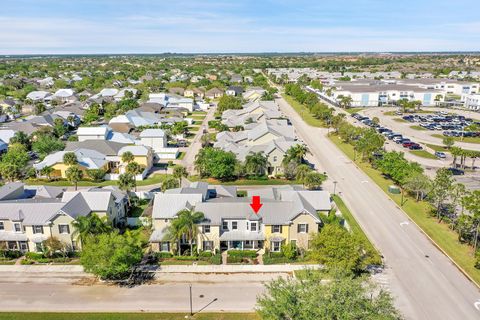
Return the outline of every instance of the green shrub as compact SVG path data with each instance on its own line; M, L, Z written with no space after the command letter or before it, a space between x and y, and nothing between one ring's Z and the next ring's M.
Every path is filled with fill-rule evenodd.
M213 255L214 254L210 251L203 251L199 253L199 257L212 257Z
M228 256L227 259L227 263L242 263L244 258L237 256Z
M281 248L281 253L287 258L291 260L296 258L297 254L297 248L290 243L289 244L283 245Z
M184 261L197 261L198 259L198 257L192 256L175 256L174 258L175 260Z
M231 250L229 251L228 252L228 256L231 257L249 258L254 259L257 257L257 252L254 250Z
M155 255L157 259L164 259L171 258L173 255L169 252L157 252Z
M222 258L221 254L215 254L217 255L213 255L210 259L210 263L216 265L221 265L222 263Z
M26 258L29 259L34 260L38 260L44 258L43 254L41 253L31 252L27 252L25 255Z
M270 253L263 255L266 256L267 256L271 258L283 258L285 257L283 253L281 252L268 252Z
M23 254L22 252L14 250L5 250L0 252L0 256L4 257L6 259L16 259L22 256Z
M35 263L35 261L28 259L23 259L22 261L21 259L21 264L24 265L31 265Z
M283 256L277 257L270 257L266 255L264 255L263 258L263 262L265 265L276 264L282 264L289 263L292 261L287 258Z

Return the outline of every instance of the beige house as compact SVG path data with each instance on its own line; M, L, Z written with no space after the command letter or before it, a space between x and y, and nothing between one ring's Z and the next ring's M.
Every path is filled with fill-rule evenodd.
M309 191L290 186L254 190L254 195L261 195L263 205L258 214L254 214L250 206L251 197L237 197L235 187L217 186L210 188L205 182L186 188L174 189L167 193L159 193L155 195L152 217L154 230L150 239L152 249L156 251L171 252L178 246L167 239L168 227L172 220L177 218L178 212L184 209L193 210L204 213L205 218L198 226L198 236L195 242L198 251L253 250L268 249L274 252L280 251L282 245L290 243L300 249L308 250L312 235L318 232L322 225L322 214L327 214L331 209L330 193L323 191ZM188 249L187 241L180 241L181 251Z
M0 244L11 250L38 252L42 251L43 242L49 238L54 237L60 240L68 251L79 249L81 245L78 241L73 224L74 220L80 216L87 216L94 213L101 217L105 216L115 225L124 223L126 212L126 196L115 187L109 188L94 188L80 191L64 192L61 198L34 198L0 201Z

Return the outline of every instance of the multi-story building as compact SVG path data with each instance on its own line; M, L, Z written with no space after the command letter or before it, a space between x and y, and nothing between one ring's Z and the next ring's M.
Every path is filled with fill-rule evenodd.
M107 217L114 226L125 223L127 202L125 194L115 187L93 188L86 190L70 192L49 187L48 193L43 190L41 194L38 189L27 188L20 182L3 186L0 190L1 197L0 202L0 243L5 249L22 251L41 252L43 248L43 242L53 236L63 243L67 250L78 250L81 245L77 240L73 223L76 218L82 216L87 216L94 213L101 217Z
M251 250L268 249L275 252L280 251L282 245L291 243L300 249L308 250L312 234L318 233L322 225L322 216L331 210L330 194L326 191L307 191L300 187L290 186L262 189L249 192L248 197L237 197L235 187L219 186L210 189L207 183L196 183L187 188L174 189L164 193L157 193L154 199L152 217L154 229L150 240L153 251L171 252L176 245L166 238L170 223L177 218L178 212L184 209L192 210L204 213L204 220L198 224L198 235L196 241L197 251ZM255 195L260 195L263 205L256 215L250 206L251 198ZM181 248L187 248L186 241L181 241Z

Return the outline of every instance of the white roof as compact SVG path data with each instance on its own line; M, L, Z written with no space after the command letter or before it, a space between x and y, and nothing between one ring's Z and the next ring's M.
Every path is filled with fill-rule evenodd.
M105 88L100 91L98 95L104 97L115 96L119 91L117 89L113 88Z
M155 195L152 213L152 217L155 219L162 218L174 218L179 211L187 208L190 209L198 203L202 202L202 193L188 194L173 194L157 193Z
M144 156L148 155L149 150L147 147L143 146L133 145L135 146L126 146L120 149L118 153L118 155L122 155L124 153L128 151L132 153L133 155L138 156Z
M3 129L5 130L0 130L0 140L8 144L9 143L11 138L14 136L15 132L14 130L8 129Z
M52 94L51 93L46 91L33 91L28 94L27 94L26 98L27 98L34 101L44 99L48 96Z
M77 131L77 135L79 136L86 135L106 135L109 130L109 128L105 126L100 126L96 127L79 127Z
M150 137L148 138L155 137L163 137L165 136L165 132L161 129L146 129L140 133L140 137L143 138L145 138Z
M60 89L56 91L54 95L55 97L66 98L72 96L74 93L75 92L71 89Z

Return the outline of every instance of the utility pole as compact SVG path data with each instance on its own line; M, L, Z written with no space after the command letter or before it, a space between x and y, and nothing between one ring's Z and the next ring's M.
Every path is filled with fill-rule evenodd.
M336 181L337 180L333 181L334 186L333 195L337 194L336 193L336 186L338 182Z
M190 282L189 286L190 302L190 316L193 316L193 312L192 297L192 285Z

